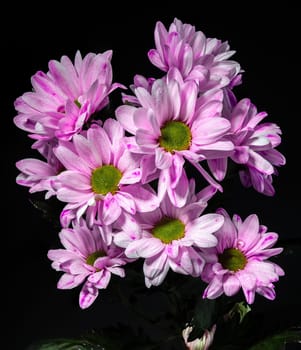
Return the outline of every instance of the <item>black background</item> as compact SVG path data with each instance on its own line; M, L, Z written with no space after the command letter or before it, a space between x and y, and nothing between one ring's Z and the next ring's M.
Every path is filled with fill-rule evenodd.
M268 112L269 116L266 120L277 123L283 131L283 140L279 150L286 156L287 164L279 170L279 175L275 180L276 195L270 198L236 186L226 209L244 216L257 212L261 223L267 225L269 230L279 233L281 240L296 242L300 237L299 161L300 157L300 99L298 95L300 88L300 46L298 10L289 2L264 8L259 4L240 2L240 6L231 1L223 4L188 1L176 5L172 2L157 4L150 2L135 5L86 1L80 4L70 4L70 8L63 9L63 4L50 3L46 6L24 6L9 4L3 16L9 21L1 26L2 45L1 123L2 135L1 140L4 159L2 166L2 203L4 207L2 222L3 249L2 268L5 278L2 289L4 295L2 302L7 314L5 320L16 342L16 350L22 350L32 342L45 337L73 336L95 327L100 327L110 319L117 317L118 311L106 308L100 297L88 310L80 310L78 303L78 291L60 291L55 288L60 274L52 270L46 255L49 249L60 247L56 232L29 203L28 189L14 184L18 172L15 166L15 161L37 155L30 149L31 142L23 131L17 129L12 122L15 113L13 105L15 99L31 88L30 77L38 70L48 71L47 64L50 59L59 59L63 54L73 59L77 49L84 55L91 51L97 53L110 49L114 50L112 60L114 80L128 85L132 80L134 74L159 77L162 73L151 65L147 57L147 51L154 47L153 32L156 21L160 20L168 27L175 17L193 25L207 36L227 40L236 53L233 58L241 63L244 70L243 85L235 90L239 98L248 97L258 106L258 110ZM275 313L275 319L300 320L301 306L300 302L301 284L300 273L301 251L288 249L277 261L287 273L276 285L277 301L271 302L258 297L258 303L268 312Z

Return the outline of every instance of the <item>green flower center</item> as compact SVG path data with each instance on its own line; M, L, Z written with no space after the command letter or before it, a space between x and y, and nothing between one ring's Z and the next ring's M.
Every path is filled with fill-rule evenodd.
M181 221L177 219L173 219L165 217L160 222L156 224L152 231L153 236L160 239L163 243L167 244L173 241L173 240L177 240L183 238L185 234L185 226Z
M107 255L102 251L97 251L89 255L86 259L86 263L92 266L94 266L94 262L100 257L103 257Z
M219 261L223 267L225 269L236 272L236 271L244 269L247 263L247 260L245 256L240 250L233 248L227 248L229 249L225 249L223 253L219 255L218 259Z
M182 122L176 121L170 121L165 124L165 126L161 128L161 135L159 138L159 142L160 146L164 148L165 150L169 152L185 150L189 149L192 137L191 132L188 126Z
M105 195L110 192L114 194L118 189L119 182L122 177L122 173L115 167L111 165L105 165L96 169L92 172L91 183L92 188L94 192L100 194Z

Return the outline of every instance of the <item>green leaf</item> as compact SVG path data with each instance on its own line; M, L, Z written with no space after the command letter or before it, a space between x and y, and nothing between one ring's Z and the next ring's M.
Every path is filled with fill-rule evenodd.
M57 339L46 339L39 342L31 345L27 350L122 350L122 344L120 338L116 336L115 332L112 331L108 333L103 331L97 332L93 331L88 334L80 338L74 339L59 338Z
M270 336L260 341L248 349L251 350L281 350L285 349L285 344L290 343L301 343L301 327L297 327L299 328L291 329Z
M193 327L192 331L189 336L188 341L192 341L197 338L201 338L203 335L205 330L210 330L216 322L218 318L218 304L217 299L212 300L206 299L201 298L198 303L195 310L194 316L192 322Z
M250 306L245 302L243 301L241 302L237 302L229 312L227 316L226 314L226 319L232 319L237 316L238 316L240 325L243 321L248 312L252 311L251 310Z
M103 350L110 349L96 344L92 344L89 342L82 341L69 339L57 339L55 340L45 341L45 342L32 345L27 349L30 350Z

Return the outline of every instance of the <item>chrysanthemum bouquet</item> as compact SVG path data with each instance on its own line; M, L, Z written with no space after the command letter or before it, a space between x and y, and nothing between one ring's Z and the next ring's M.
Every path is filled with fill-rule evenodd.
M78 50L73 61L66 56L50 61L48 73L39 71L31 77L33 89L15 100L16 116L13 123L29 134L38 157L17 161L16 166L20 172L16 180L18 184L29 188L32 202L39 208L42 203L49 203L48 211L59 208L58 214L60 247L48 251L51 267L60 273L57 288L62 289L79 288L79 308L87 309L107 292L115 300L131 311L132 320L112 328L100 329L74 340L52 340L44 344L34 345L34 349L281 349L285 342L301 340L296 329L283 330L279 333L254 331L258 323L251 310L256 294L273 301L276 297L275 284L285 272L275 261L283 249L277 246L278 235L263 224L255 212L241 218L239 211L231 214L223 205L223 196L227 195L227 183L237 177L241 185L267 196L274 196L273 178L286 159L277 149L281 141L281 130L275 123L265 120L267 113L259 111L248 98L237 99L233 90L242 82L243 71L238 62L230 59L234 54L227 43L214 38L208 38L194 27L175 18L168 28L158 20L154 32L155 48L149 50L148 59L159 71L157 78L135 74L129 87L113 81L112 51L82 56ZM153 303L157 306L147 311L146 307ZM44 201L36 198L41 193Z

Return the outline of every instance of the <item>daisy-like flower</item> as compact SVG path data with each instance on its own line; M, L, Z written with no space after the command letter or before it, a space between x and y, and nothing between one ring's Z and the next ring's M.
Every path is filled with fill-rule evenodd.
M156 48L149 51L148 56L151 62L157 67L165 72L172 68L177 68L181 73L184 79L193 79L198 81L200 91L206 91L211 88L216 87L225 87L234 82L241 70L238 62L228 59L236 52L231 50L227 42L221 42L219 39L207 38L202 31L196 31L194 26L182 22L176 17L167 30L161 21L157 21L154 34Z
M170 71L166 79L158 79L152 85L150 93L145 87L136 87L135 94L140 106L123 105L117 108L116 113L117 118L126 130L136 136L128 138L128 147L131 152L142 154L141 165L143 172L141 181L145 183L159 177L159 190L158 194L161 200L167 190L173 204L180 207L184 205L187 195L188 183L183 166L186 160L192 163L206 179L210 183L221 190L221 188L199 163L200 160L228 156L233 150L233 142L222 139L230 127L230 122L220 116L223 104L223 92L219 90L212 90L200 96L195 81L183 82L179 72L175 69ZM181 179L182 187L176 186Z
M125 248L125 255L131 258L144 258L144 267L145 283L147 287L160 285L162 283L170 269L178 273L195 277L200 275L204 265L204 260L195 248L204 248L216 246L217 240L213 233L219 229L222 225L224 220L223 216L219 214L209 214L201 215L205 208L209 199L216 193L216 189L212 186L208 186L196 195L194 180L190 180L189 191L189 195L185 204L182 208L175 207L170 201L168 196L165 196L157 209L152 212L134 215L135 222L129 222L132 226L132 230L128 229L114 235L114 242L119 246Z
M215 234L219 242L215 248L208 249L203 253L206 260L206 264L201 276L204 281L208 283L203 295L204 298L215 299L224 293L226 296L233 296L242 288L245 297L248 304L253 304L256 292L271 300L275 299L275 292L273 283L278 281L280 276L284 276L284 271L276 264L267 259L271 257L280 254L284 248L272 248L275 244L278 238L277 234L273 232L267 232L267 227L260 225L257 215L254 214L249 216L243 221L238 215L234 215L232 220L224 209L219 209L217 212L225 217L223 225Z
M157 197L148 185L142 186L139 182L141 178L141 170L138 162L128 150L123 141L124 135L124 130L118 121L111 119L107 119L102 127L94 125L87 130L86 136L78 134L74 136L72 142L61 142L54 151L57 157L66 169L57 176L59 187L56 194L58 199L68 203L63 210L61 217L62 225L66 227L75 216L78 220L85 212L89 224L97 223L108 225L114 222L124 210L134 215L137 210L143 212L153 210L159 205Z
M112 228L109 226L94 226L90 229L82 218L78 223L74 223L73 227L62 229L59 236L64 249L48 250L48 258L53 261L52 266L55 270L64 272L58 282L57 287L60 289L71 289L83 284L79 297L79 304L82 309L88 308L95 300L99 293L99 289L105 289L108 285L113 274L124 278L125 274L123 267L129 260L123 255L123 250L115 246L112 242Z
M91 117L93 113L97 112L106 106L109 102L109 94L118 87L124 87L120 84L116 83L112 84L112 70L111 63L112 51L107 51L101 54L88 53L83 59L81 53L77 50L74 63L66 56L62 56L60 61L52 60L48 63L49 71L46 73L39 71L31 78L33 88L33 92L27 92L15 100L15 108L19 114L13 119L17 127L30 133L30 137L37 140L50 140L54 138L65 140L71 139L73 135L80 132L85 124Z
M275 191L272 185L272 176L277 174L276 166L281 166L285 164L285 158L280 152L275 149L281 142L281 130L275 123L260 123L268 114L264 112L258 112L254 104L248 99L241 99L233 108L226 106L224 114L231 123L231 128L227 137L232 141L235 146L234 150L230 157L234 162L241 165L240 177L243 184L248 187L253 186L259 192L268 195L273 195ZM212 159L207 161L212 172L218 180L222 180L226 174L227 166L227 157L220 159Z

